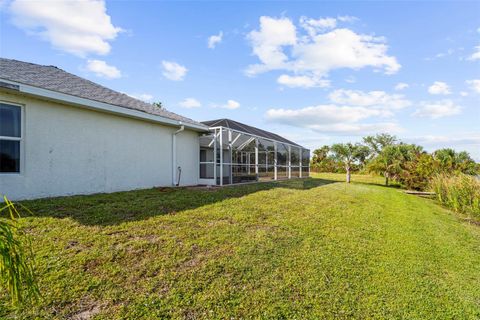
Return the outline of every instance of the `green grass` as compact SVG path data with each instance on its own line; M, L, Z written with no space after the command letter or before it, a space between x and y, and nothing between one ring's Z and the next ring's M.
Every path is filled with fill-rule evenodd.
M322 175L312 179L239 186L213 190L195 189L154 189L121 193L71 197L24 202L37 216L22 219L23 227L33 238L42 301L34 306L28 306L16 313L9 311L5 297L0 299L1 318L16 317L23 319L59 319L79 317L97 319L153 319L157 318L212 319L241 318L288 319L476 319L480 318L480 227L466 222L430 200L407 195L396 189L376 185L375 178L355 177L350 185L338 182L344 175Z

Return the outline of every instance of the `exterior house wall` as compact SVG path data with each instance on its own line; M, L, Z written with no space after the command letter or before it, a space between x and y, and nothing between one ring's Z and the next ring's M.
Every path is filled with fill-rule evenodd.
M23 105L23 115L22 124L23 136L20 174L0 174L0 193L14 200L64 195L122 191L157 186L172 186L172 134L179 128L99 112L30 97L0 92L0 101L14 103ZM198 184L199 141L197 132L186 130L177 135L177 165L182 167L181 185L191 185Z
M182 171L180 181L180 185L197 185L199 182L199 167L200 155L199 136L197 132L186 130L177 135L176 142L177 155L176 157L177 167L180 166Z

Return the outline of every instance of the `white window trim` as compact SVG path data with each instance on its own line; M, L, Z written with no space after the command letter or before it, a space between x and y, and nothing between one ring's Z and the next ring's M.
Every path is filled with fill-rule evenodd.
M25 166L25 144L24 140L25 134L25 105L18 103L5 100L0 100L0 103L16 106L20 107L20 117L21 115L20 124L21 125L20 132L20 137L0 136L0 140L19 141L20 143L20 161L19 172L0 172L0 176L5 175L23 175Z

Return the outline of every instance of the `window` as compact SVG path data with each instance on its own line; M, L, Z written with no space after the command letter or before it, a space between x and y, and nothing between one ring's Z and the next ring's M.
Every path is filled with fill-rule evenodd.
M20 144L22 139L21 130L21 107L19 106L2 103L0 103L0 173L16 173L20 172Z

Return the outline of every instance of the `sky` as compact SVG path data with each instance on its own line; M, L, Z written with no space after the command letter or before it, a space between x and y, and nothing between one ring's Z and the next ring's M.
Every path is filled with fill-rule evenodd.
M348 1L329 2L181 1L38 1L0 0L0 53L1 57L55 66L113 89L149 102L160 102L167 109L198 121L228 118L275 132L313 150L325 144L360 140L363 136L383 132L395 135L405 142L420 144L430 151L445 147L467 151L480 162L480 2Z

